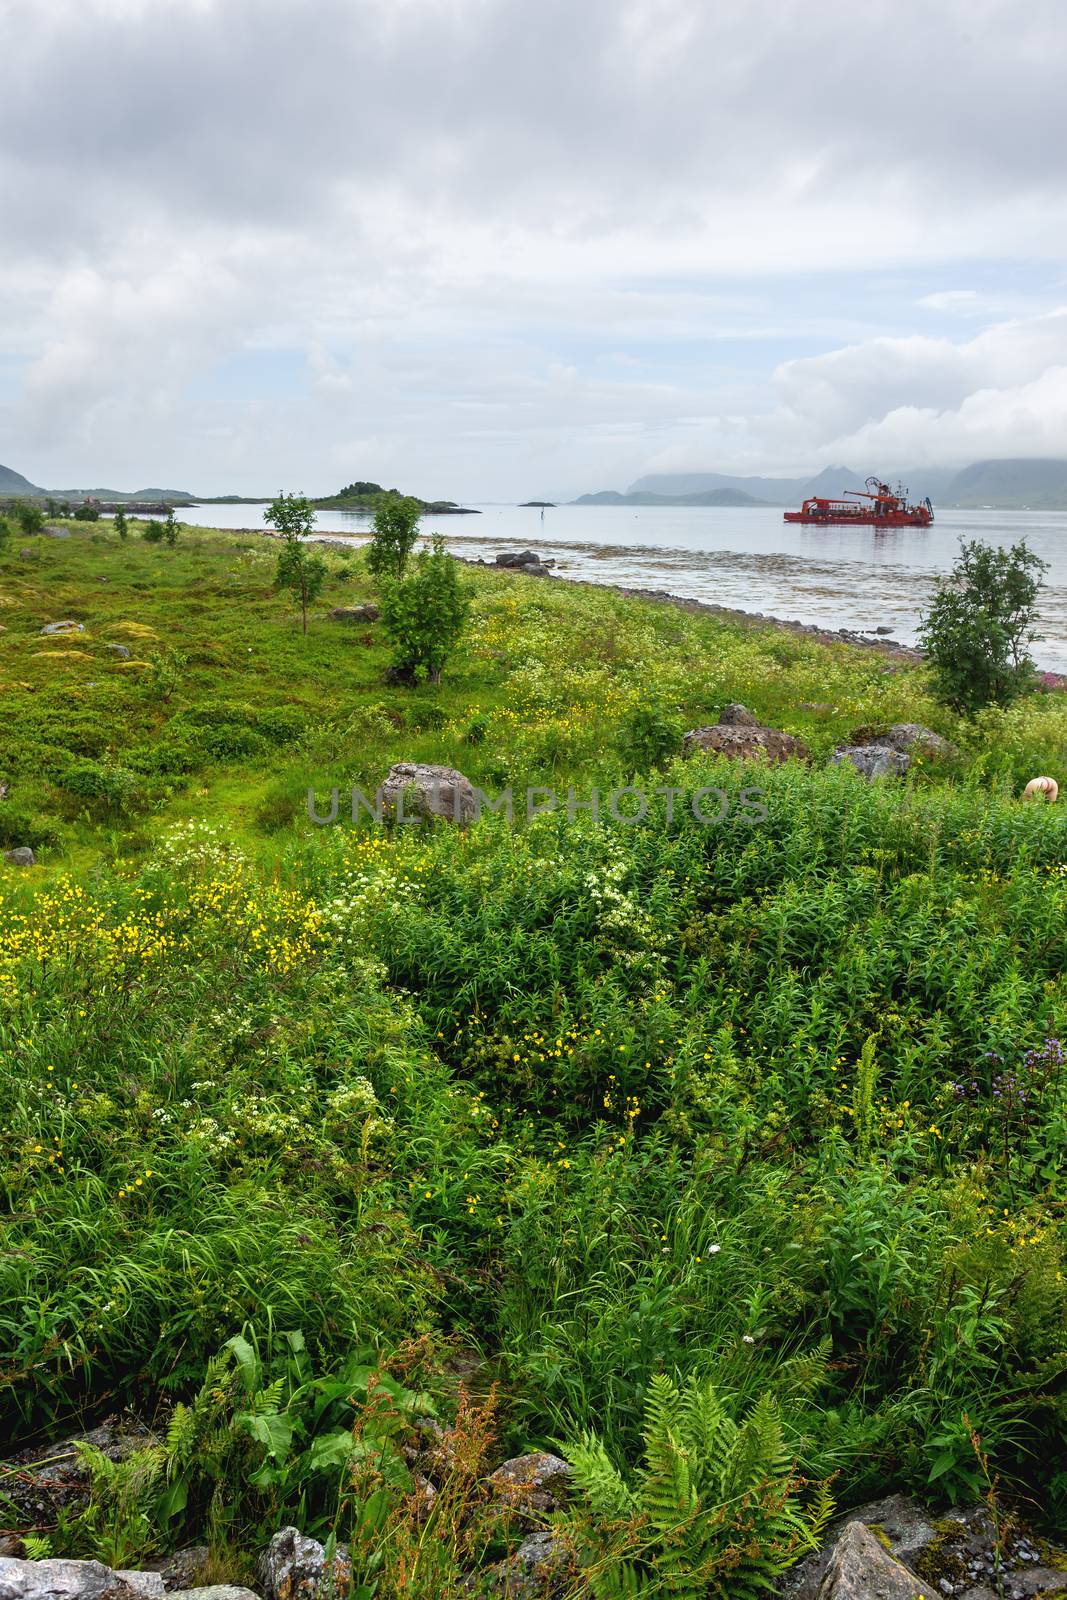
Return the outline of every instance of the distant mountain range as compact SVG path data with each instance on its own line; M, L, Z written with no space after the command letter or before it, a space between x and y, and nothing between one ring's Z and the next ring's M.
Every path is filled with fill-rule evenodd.
M885 480L895 484L901 480L917 500L929 495L936 505L973 509L987 506L1008 509L1028 508L1038 510L1067 509L1067 459L1016 458L983 460L962 469L920 468L886 473ZM847 467L825 468L815 476L795 477L740 476L708 472L645 475L634 482L625 493L609 491L579 497L576 504L633 505L766 505L799 506L804 499L814 496L836 497L848 490L863 490L864 479Z
M91 498L106 501L166 501L190 504L198 498L187 491L150 487L135 491L118 491L103 487L71 489L46 489L33 484L21 474L0 464L0 495L27 496L75 501Z
M696 506L766 506L777 502L758 498L743 490L727 487L675 494L639 489L635 486L625 494L614 491L604 491L579 497L575 504L586 505L632 505L655 506L681 505Z

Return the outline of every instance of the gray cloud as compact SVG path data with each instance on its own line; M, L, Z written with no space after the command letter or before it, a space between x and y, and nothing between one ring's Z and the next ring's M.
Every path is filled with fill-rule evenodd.
M917 424L963 409L970 394L1032 383L1058 353L1059 325L1020 309L1014 333L959 343L959 312L991 323L1014 290L1013 263L1054 261L1064 249L1062 12L1056 0L892 0L713 4L688 0L316 0L0 0L0 50L16 66L0 99L0 353L16 370L0 390L1 458L37 477L161 476L253 488L283 460L310 486L365 472L406 478L413 458L435 477L426 492L498 493L599 484L681 451L692 465L757 466L834 447L875 448L872 427L912 407ZM957 320L949 335L910 347L865 308L863 276L882 268L931 275L913 315ZM839 322L771 303L770 284L844 272ZM977 453L994 453L1005 431L993 408L976 407L965 437L989 430ZM1000 283L968 293L967 264L1001 259ZM259 384L235 393L228 367L259 362ZM825 353L781 364L793 334Z

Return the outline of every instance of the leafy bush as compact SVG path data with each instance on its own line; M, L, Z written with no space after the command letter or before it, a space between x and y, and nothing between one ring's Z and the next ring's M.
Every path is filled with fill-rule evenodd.
M417 500L389 491L382 496L375 514L373 535L366 554L367 568L380 584L390 581L398 581L403 578L409 557L418 538L418 526L421 510Z
M30 808L6 798L0 804L0 849L11 849L22 845L35 849L55 846L61 837L58 829L53 821L34 812Z
M669 714L657 703L649 702L640 705L631 712L624 726L622 742L623 753L630 770L643 772L659 766L666 760L675 756L680 748L683 730L681 721L676 714Z
M1006 551L978 541L961 541L961 554L948 578L938 580L937 590L919 629L919 637L932 666L936 694L947 704L970 715L987 705L1005 705L1035 686L1035 668L1026 646L1035 638L1036 601L1046 564L1021 541Z
M63 787L68 793L96 803L104 811L123 813L133 809L143 794L142 784L137 774L125 767L106 762L83 760L70 765L62 774L61 781Z
M83 522L95 522L99 520L100 516L100 512L97 506L87 503L83 503L74 510L74 519Z
M394 666L402 672L439 684L445 662L462 635L470 610L470 600L459 579L457 562L445 551L442 539L434 537L432 551L420 553L415 570L410 576L388 583L383 592L381 608L382 625L394 646Z
M147 542L156 543L162 543L164 536L164 526L162 521L154 517L148 517L142 530L142 539Z
M45 525L45 515L43 509L34 502L27 500L20 500L15 503L12 513L22 534L26 536L32 536L40 533Z

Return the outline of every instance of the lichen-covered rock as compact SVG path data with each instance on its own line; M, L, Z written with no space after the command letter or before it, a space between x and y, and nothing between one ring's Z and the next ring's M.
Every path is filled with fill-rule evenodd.
M512 1556L497 1564L488 1575L488 1589L492 1594L514 1600L536 1600L559 1593L574 1567L572 1552L569 1545L558 1532L541 1530L527 1536Z
M915 751L928 758L943 759L959 754L955 746L929 728L915 723L891 724L884 741L896 749L909 752Z
M83 623L70 619L67 619L46 624L40 629L40 633L45 636L67 636L85 631Z
M140 1600L164 1592L157 1574L119 1573L99 1562L58 1559L30 1561L0 1556L0 1600ZM156 1588L132 1580L155 1580Z
M324 1546L292 1527L286 1527L277 1532L257 1563L257 1575L263 1587L266 1600L318 1600L319 1595L342 1596L347 1594L351 1581L351 1560L347 1546L337 1545L328 1571Z
M832 1524L824 1549L806 1558L780 1581L777 1591L782 1600L816 1600L845 1523L862 1523L885 1550L919 1579L919 1593L931 1600L1000 1600L997 1590L998 1571L1004 1586L1004 1600L1022 1600L1037 1594L1050 1597L1067 1595L1067 1566L1055 1569L1042 1563L1065 1555L1042 1547L1021 1530L998 1533L986 1506L954 1507L937 1516L899 1493L858 1508Z
M208 1546L191 1546L174 1552L161 1561L154 1564L161 1577L166 1591L183 1591L203 1586L201 1582L208 1569L210 1554Z
M169 1600L260 1600L259 1596L253 1591L242 1586L229 1584L218 1584L171 1591ZM339 1595L336 1600L342 1600Z
M807 747L801 739L781 731L757 725L739 724L720 724L690 731L683 737L683 755L690 756L699 751L710 751L740 760L760 760L776 765L791 759L807 760L810 756Z
M549 1512L557 1509L566 1496L572 1471L568 1463L550 1452L532 1452L506 1461L489 1476L488 1482L494 1493L503 1502L523 1512Z
M742 703L733 702L724 706L720 714L719 723L724 726L736 726L759 727L759 719L746 707Z
M112 655L121 660L129 660L131 657L131 652L128 646L118 643L107 643L106 648L107 652Z
M8 864L22 867L35 865L35 856L33 850L26 846L19 846L4 852L4 859Z
M863 1522L852 1521L846 1526L834 1549L818 1592L818 1600L917 1600L924 1594L923 1585L916 1575L896 1560Z
M465 825L474 819L477 809L474 787L462 773L452 768L422 763L402 762L392 766L380 792L383 815L398 821L419 818L449 820Z
M329 614L332 620L350 624L376 622L379 618L380 613L378 606L372 603L367 603L356 606L334 608Z
M3 1482L4 1494L29 1526L48 1525L55 1522L60 1511L79 1511L89 1502L89 1471L76 1448L81 1442L92 1445L112 1461L120 1461L137 1451L159 1443L158 1439L138 1421L128 1418L109 1418L89 1433L55 1444L36 1447L8 1458L2 1465L13 1469L5 1473Z
M847 746L836 749L831 759L834 764L850 763L868 782L883 777L904 776L910 765L910 755L885 743L858 746Z

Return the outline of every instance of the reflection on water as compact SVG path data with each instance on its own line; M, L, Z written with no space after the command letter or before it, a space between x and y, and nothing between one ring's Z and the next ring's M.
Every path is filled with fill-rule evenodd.
M491 562L498 550L529 548L555 560L560 576L664 590L729 607L828 627L866 630L888 626L901 642L914 643L916 623L938 573L950 570L962 536L1008 546L1022 538L1050 565L1041 599L1041 640L1033 648L1040 665L1067 672L1067 513L939 511L930 530L814 529L784 523L778 508L555 507L544 514L524 507L486 505L479 516L425 518L423 531L441 533L455 554ZM183 520L205 526L262 529L263 506L201 506L180 512ZM318 513L317 531L363 541L369 534L369 519L334 511Z

